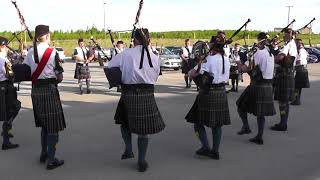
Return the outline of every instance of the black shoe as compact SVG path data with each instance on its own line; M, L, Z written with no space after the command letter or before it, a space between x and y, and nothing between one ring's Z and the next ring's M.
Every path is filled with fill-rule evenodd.
M300 101L294 100L296 101L294 101L289 104L294 105L300 105L301 104Z
M13 138L15 136L10 132L8 132L8 134L9 138ZM3 132L1 132L1 136L3 136Z
M287 125L284 125L276 124L270 128L271 130L278 131L287 131Z
M263 145L264 143L263 144L263 139L256 136L256 137L249 139L249 141L259 145Z
M91 90L89 88L87 91L87 94L91 94Z
M40 159L40 163L43 163L41 164L45 163L48 157L48 155L46 154L41 154Z
M200 149L196 151L196 155L203 156L211 157L210 156L210 150L208 149L200 148Z
M124 152L121 157L121 161L122 160L134 158L134 156L133 152Z
M242 129L238 132L236 133L239 135L249 134L253 131L250 130L250 128L240 128Z
M145 160L144 162L138 162L138 171L141 172L145 172L148 168L148 164Z
M210 158L217 160L219 160L220 159L219 152L212 152L214 151L210 152Z
M64 164L64 160L60 160L56 159L52 162L47 164L47 168L45 169L49 170L52 170L61 166Z
M18 144L14 144L11 143L7 144L2 144L2 150L6 150L18 148L20 146Z

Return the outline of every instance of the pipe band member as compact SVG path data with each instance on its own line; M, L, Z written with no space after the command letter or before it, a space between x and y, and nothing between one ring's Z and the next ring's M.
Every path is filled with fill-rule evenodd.
M295 81L294 77L293 66L294 61L297 55L297 47L295 42L294 31L289 28L284 31L284 40L285 44L283 48L278 55L275 56L275 62L281 66L278 68L275 79L275 84L274 99L278 101L279 105L280 115L280 123L276 124L270 128L271 130L278 131L287 131L287 126L289 114L289 102L294 100Z
M147 171L148 165L146 160L146 156L148 144L148 135L161 132L165 127L165 125L155 100L154 93L154 85L158 78L160 70L160 62L158 57L149 50L148 45L150 40L148 29L137 29L134 34L134 48L126 49L121 53L114 57L108 64L108 68L114 68L118 67L122 73L121 78L122 82L121 86L122 88L121 95L115 115L115 123L121 125L121 132L123 140L125 144L125 150L121 158L122 159L127 159L135 157L132 150L132 133L137 134L138 136L138 170L141 172Z
M51 48L49 45L51 41L49 29L49 26L43 25L38 25L35 29L34 47L30 49L24 63L30 66L33 79L32 86L31 95L33 107L35 122L36 127L41 127L41 149L40 162L44 164L47 160L47 170L51 170L63 165L65 161L60 160L55 157L56 150L59 138L59 132L66 128L66 124L64 114L61 103L58 87L58 77L63 73L63 69L60 65L60 61L59 56L56 50ZM38 67L43 63L40 62L46 60L42 57L45 56L50 48L52 51L41 73L36 78L34 73L38 71Z
M21 103L17 98L17 89L14 87L12 78L13 76L11 66L11 62L8 60L7 55L9 50L7 46L9 40L0 36L0 121L3 121L2 130L1 134L3 138L2 146L2 150L7 150L17 148L20 146L18 144L14 144L10 142L10 138L13 138L13 134L11 133L12 127L12 123L15 118L18 114L21 107Z
M191 85L192 79L188 77L188 73L194 66L193 60L190 57L192 50L191 40L189 39L185 39L185 45L182 49L180 56L182 60L182 72L184 75L185 82L186 84L186 88L191 88Z
M258 129L258 133L255 137L250 139L250 143L251 142L261 145L263 144L263 135L265 120L265 116L272 116L276 114L273 101L273 90L272 83L274 67L274 57L268 47L266 47L267 34L263 32L259 33L257 38L259 43L258 44L255 52L253 56L253 68L244 67L250 76L251 80L250 84L244 91L237 101L238 113L241 119L243 124L241 129L237 134L242 135L251 133L248 121L247 113L250 113L257 117Z
M90 94L91 92L90 85L91 73L90 75L89 63L93 60L94 56L94 53L91 54L89 50L85 45L85 43L83 39L81 37L78 41L78 44L79 46L75 48L73 55L73 58L76 62L76 66L75 70L74 79L77 79L79 84L80 92L81 96L83 93L83 88L82 81L85 80L86 82L87 90L87 94Z
M224 56L224 43L215 42L217 41L213 37L210 42L210 51L206 59L202 64L198 65L188 73L191 78L199 76L207 76L207 82L200 86L200 90L192 107L185 118L189 123L193 123L195 132L201 143L202 147L196 151L197 155L210 157L217 160L220 158L219 149L222 133L222 126L231 124L227 96L225 86L229 79L230 65L229 58ZM205 126L211 128L213 138L212 147L209 146Z
M308 74L307 66L307 62L308 52L305 50L304 45L301 39L296 39L296 42L298 53L297 55L294 63L295 67L295 100L290 104L293 105L299 105L301 104L300 100L301 96L302 88L310 88L310 84Z

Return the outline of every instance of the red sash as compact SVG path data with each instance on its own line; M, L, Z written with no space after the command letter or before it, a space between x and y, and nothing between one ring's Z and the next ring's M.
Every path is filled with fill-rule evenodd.
M35 83L42 72L48 61L52 53L53 49L54 48L47 48L44 53L39 64L38 65L34 73L33 72L31 79L32 77L32 84L34 84Z

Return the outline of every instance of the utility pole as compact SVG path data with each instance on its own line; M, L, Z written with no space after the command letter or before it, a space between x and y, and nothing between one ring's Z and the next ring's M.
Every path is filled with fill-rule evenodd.
M291 23L290 22L290 11L293 6L291 5L286 6L288 9L288 23L287 24Z

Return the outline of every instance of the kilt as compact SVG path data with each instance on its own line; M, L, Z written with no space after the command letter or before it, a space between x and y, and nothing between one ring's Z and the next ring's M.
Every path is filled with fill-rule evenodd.
M16 117L18 113L21 108L21 103L17 98L17 91L12 82L8 81L3 81L1 82L0 83L0 121L7 121L11 119Z
M160 113L154 97L154 89L153 85L141 84L137 84L135 85L121 85L122 88L121 97L118 104L114 119L116 124L120 124L129 129L131 133L134 133L140 135L155 134L160 132L165 129L165 124Z
M91 77L90 70L88 64L84 65L79 63L76 63L76 66L74 75L74 79L90 79Z
M61 103L59 92L56 84L55 79L48 79L44 80L38 80L36 84L32 88L31 95L35 120L36 127L42 127L46 129L49 134L54 134L65 129L66 127L65 119Z
M240 77L238 69L238 66L230 66L230 72L229 79L239 79Z
M188 61L182 60L182 66L181 64L182 73L187 74L188 74L188 72L196 66L196 62L192 59L188 59Z
M270 80L264 80L260 82L254 82L246 88L236 102L238 109L244 112L247 112L252 114L256 116L272 116L276 114L273 101L273 92L272 81Z
M205 125L205 126L213 128L231 124L230 117L228 102L227 96L224 85L219 85L213 86L208 90L199 89L200 90L193 105L188 113L185 118L189 123Z
M294 74L291 68L281 68L277 74L275 78L275 82L274 99L279 101L282 102L286 102L293 101L295 98L294 92L295 88L294 82L295 84Z
M308 71L306 67L302 65L300 65L295 67L295 88L310 88L310 84L308 76Z

